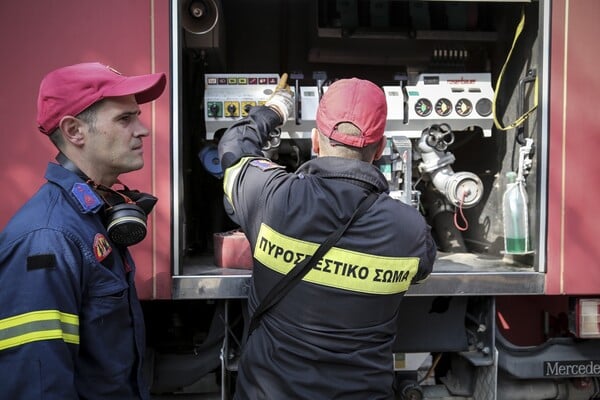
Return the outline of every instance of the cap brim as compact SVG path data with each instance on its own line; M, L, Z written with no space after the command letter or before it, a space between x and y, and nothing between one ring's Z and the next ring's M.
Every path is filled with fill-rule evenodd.
M156 73L147 75L127 77L118 84L105 91L102 97L115 97L131 95L135 95L138 104L146 103L154 100L160 96L166 87L166 75L163 73Z

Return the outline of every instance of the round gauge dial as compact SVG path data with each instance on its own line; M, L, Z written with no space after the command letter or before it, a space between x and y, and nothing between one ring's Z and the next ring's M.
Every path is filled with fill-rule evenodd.
M447 116L451 113L452 109L452 105L451 101L445 98L441 98L436 102L435 106L435 110L438 115L443 117Z
M455 106L455 110L457 114L463 117L468 116L471 112L473 107L471 102L467 99L464 98L459 100L458 101Z
M490 99L486 98L481 98L483 99L478 100L475 107L477 113L482 116L485 117L489 116L492 112L492 103Z
M432 104L428 99L424 98L420 98L415 104L415 111L418 116L424 117L428 116L431 112L433 107L432 108Z

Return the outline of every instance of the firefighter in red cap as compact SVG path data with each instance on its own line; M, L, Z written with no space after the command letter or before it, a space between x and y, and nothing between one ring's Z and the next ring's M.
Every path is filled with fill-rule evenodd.
M250 241L254 260L253 276L248 301L250 315L265 310L257 324L253 324L241 357L236 386L235 399L357 399L393 399L392 345L396 332L399 304L410 285L423 280L430 274L436 253L436 247L430 233L430 228L417 210L389 197L386 177L371 163L381 156L386 144L384 133L387 109L383 90L371 82L355 78L339 80L330 85L320 101L312 136L312 149L318 155L292 173L263 156L261 149L274 129L283 124L293 114L293 95L285 85L285 74L271 99L263 106L251 109L248 117L233 124L219 141L219 154L225 175L224 184L226 204L232 217L241 227ZM299 264L304 263L329 236L347 221L349 225L334 245L298 280L280 292L280 300L268 308L263 308L265 298L271 298L271 290ZM376 198L369 207L359 206L367 198ZM358 208L367 209L359 216L351 217Z
M167 77L162 73L127 77L100 63L83 63L58 69L49 73L41 82L38 100L38 129L50 138L59 151L58 164L49 162L45 177L47 181L31 199L14 215L0 235L0 397L13 400L124 399L149 399L149 392L142 373L142 355L145 351L144 320L134 284L135 266L127 248L145 236L145 217L157 199L139 192L112 188L120 174L140 169L143 165L143 141L150 133L139 118L141 104L154 100L163 93Z

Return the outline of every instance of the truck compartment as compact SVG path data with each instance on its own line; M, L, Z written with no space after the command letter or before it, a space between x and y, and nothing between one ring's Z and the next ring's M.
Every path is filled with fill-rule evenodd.
M371 80L382 87L388 100L387 151L377 165L387 177L393 197L419 208L431 226L440 252L432 276L425 284L411 288L410 294L476 294L539 293L543 291L544 223L545 139L542 128L544 117L536 107L539 88L543 88L546 55L541 49L545 16L543 4L536 2L347 1L310 0L253 2L249 1L179 0L173 19L173 55L179 80L173 96L177 115L173 141L174 167L174 298L243 297L250 269L216 267L213 234L238 228L225 214L222 201L222 175L215 149L220 135L230 124L267 99L283 71L290 75L289 83L296 95L295 115L281 127L264 154L292 170L311 157L310 134L320 96L335 79L355 76ZM519 217L504 217L503 202L511 171L518 175L519 187L527 199ZM529 110L533 110L518 127L502 130L510 125ZM504 230L521 226L518 238Z

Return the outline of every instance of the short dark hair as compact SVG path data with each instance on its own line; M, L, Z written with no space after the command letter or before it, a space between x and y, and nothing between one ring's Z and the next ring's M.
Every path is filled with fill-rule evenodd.
M353 147L334 140L319 132L321 139L321 143L329 147L328 153L336 156L370 162L374 157L377 151L380 142L370 144L363 148ZM348 122L337 124L337 131L344 134L352 136L359 136L361 133L360 129L353 124Z
M81 120L87 124L91 125L92 130L95 130L95 126L97 119L97 110L104 100L100 100L84 110L75 117ZM65 142L60 128L56 128L49 136L50 139L57 149L61 150Z
M79 119L92 126L94 130L97 119L97 111L101 104L105 102L103 98L102 100L98 101L87 108L75 117Z

